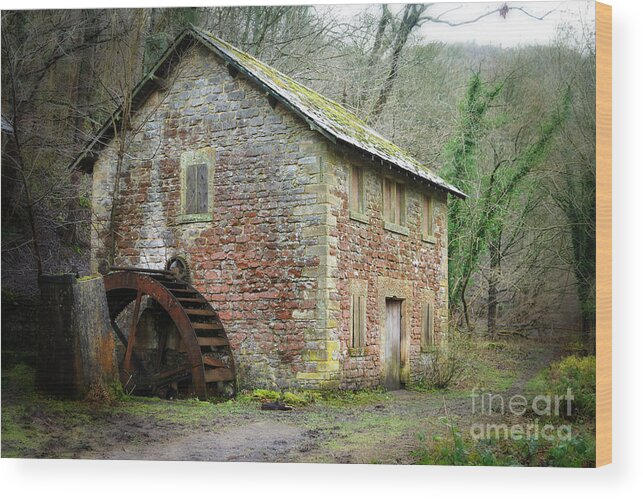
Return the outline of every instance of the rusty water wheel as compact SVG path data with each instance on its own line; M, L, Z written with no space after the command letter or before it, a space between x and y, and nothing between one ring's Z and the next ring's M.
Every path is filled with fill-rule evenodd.
M121 370L121 379L126 393L153 393L176 382L190 382L194 395L205 401L208 396L225 391L236 393L236 385L233 355L223 326L216 312L202 295L188 283L170 272L141 269L129 269L105 275L104 281L112 327L125 349ZM138 358L135 350L137 325L141 302L144 297L149 297L165 312L178 331L185 354L185 361L169 369L163 369L161 363L166 351L165 336L158 337L158 349L154 362L144 362ZM123 332L116 322L118 317L131 303L135 305L128 333Z

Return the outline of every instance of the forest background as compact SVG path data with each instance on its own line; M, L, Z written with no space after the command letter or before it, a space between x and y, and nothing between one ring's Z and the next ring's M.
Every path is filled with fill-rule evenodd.
M494 337L512 335L550 337L573 333L586 352L592 352L595 307L595 27L591 2L478 3L476 10L463 12L461 4L373 5L359 9L336 6L280 6L24 11L2 11L2 298L11 301L36 292L38 274L67 271L88 272L91 176L68 169L71 162L117 107L126 105L132 88L182 29L191 24L203 27L343 105L468 194L468 199L449 201L449 295L452 323L458 330ZM431 29L471 27L479 32L487 19L537 30L557 16L559 20L549 41L528 42L501 38L485 43L431 40Z

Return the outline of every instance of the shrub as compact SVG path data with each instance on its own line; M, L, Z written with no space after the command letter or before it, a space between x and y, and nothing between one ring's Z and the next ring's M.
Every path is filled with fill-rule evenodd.
M574 398L572 404L572 412L570 416L562 409L560 415L571 419L584 418L594 419L595 415L596 393L596 360L594 356L580 357L573 355L552 364L529 383L528 388L530 395L564 396L569 388Z
M431 389L445 389L459 381L464 373L467 365L464 346L460 343L455 341L444 347L440 347L436 348L427 354L423 356L422 370L416 383L422 388Z
M591 467L595 466L595 441L590 437L580 435L572 437L569 441L563 441L553 446L548 450L546 458L549 466L564 467Z
M596 401L596 360L594 356L580 357L572 356L564 359L552 369L552 384L555 391L560 393L569 387L574 397L573 407L575 412L582 417L594 418L596 413L595 409Z
M256 389L248 394L248 398L264 402L276 401L276 400L280 399L281 394L277 391L265 389Z
M251 400L255 400L263 402L271 402L280 401L287 405L296 406L305 406L315 402L317 396L315 393L308 391L303 391L295 393L291 392L287 392L281 393L277 391L265 389L256 389L245 396Z
M569 440L555 442L547 440L534 438L517 440L508 439L504 440L488 439L476 441L464 438L457 427L450 427L447 437L435 436L433 447L424 446L415 453L417 464L481 466L541 466L564 467L593 467L595 463L595 442L592 436L580 434L574 436Z
M317 398L315 393L308 391L294 393L292 392L285 392L283 395L282 400L285 404L295 406L305 406L315 402L316 398Z
M480 442L476 443L469 440L465 440L457 426L447 425L450 431L446 437L434 436L434 445L430 448L424 448L415 454L418 458L415 464L436 465L471 466L507 466L520 464L510 456L501 455L494 451L492 441Z

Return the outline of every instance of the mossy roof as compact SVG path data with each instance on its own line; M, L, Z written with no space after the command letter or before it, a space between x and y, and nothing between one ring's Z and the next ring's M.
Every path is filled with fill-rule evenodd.
M334 142L344 143L355 148L375 160L395 166L459 197L465 197L465 194L439 177L431 168L422 164L370 127L357 116L333 100L329 99L217 37L208 31L192 26L181 33L156 64L134 89L132 97L132 109L138 108L146 99L156 85L155 81L172 67L171 61L179 56L179 48L191 39L198 40L238 71L252 80L285 106L303 118L310 126ZM97 157L96 153L110 141L114 133L114 124L119 122L122 111L120 107L106 122L96 136L88 142L83 150L71 165L71 168L89 169Z
M262 85L277 99L301 115L311 127L317 129L332 140L344 142L377 159L396 166L460 197L465 196L460 190L446 182L427 166L422 164L367 125L364 121L341 105L304 85L217 37L211 33L192 26L192 31L208 46L213 49L225 60L237 69Z

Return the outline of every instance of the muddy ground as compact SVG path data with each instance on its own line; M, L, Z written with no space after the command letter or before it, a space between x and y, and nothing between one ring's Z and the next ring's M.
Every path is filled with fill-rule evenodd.
M464 434L472 424L486 418L497 422L507 416L472 414L471 389L510 396L523 391L526 383L538 372L564 353L559 344L545 344L531 340L484 342L460 383L448 391L429 391L363 392L332 395L287 412L260 410L261 402L246 396L227 402L211 403L188 400L176 401L130 397L108 403L64 401L48 398L33 391L33 371L21 364L3 372L2 395L2 457L231 461L359 463L388 463L411 464L417 462L419 453L439 435L447 435L449 424L455 424Z

